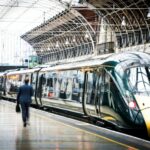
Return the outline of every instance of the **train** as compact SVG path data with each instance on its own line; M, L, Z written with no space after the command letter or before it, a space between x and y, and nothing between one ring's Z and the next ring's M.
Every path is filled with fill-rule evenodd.
M2 98L6 99L12 99L16 100L16 96L18 87L22 85L26 77L30 78L30 83L34 89L34 95L32 98L32 104L33 104L40 108L51 107L75 113L79 113L90 118L96 118L100 123L105 124L113 125L117 128L124 129L135 129L139 132L144 133L150 138L150 56L148 53L140 52L136 52L121 52L116 54L112 54L104 58L94 57L87 60L81 60L77 62L67 63L62 63L50 65L43 67L37 67L30 69L11 70L6 72L0 73L0 93Z

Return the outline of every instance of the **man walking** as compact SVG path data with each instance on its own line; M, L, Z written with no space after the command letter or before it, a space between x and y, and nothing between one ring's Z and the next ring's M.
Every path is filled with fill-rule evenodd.
M31 99L32 101L31 97L33 96L33 89L31 85L28 85L29 81L29 80L27 77L24 81L25 84L20 87L17 95L17 103L20 103L21 105L22 112L22 116L24 127L26 127L27 123L28 120L29 122L29 107L31 103Z

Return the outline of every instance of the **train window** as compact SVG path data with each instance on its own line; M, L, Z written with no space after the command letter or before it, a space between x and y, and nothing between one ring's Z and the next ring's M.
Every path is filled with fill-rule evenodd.
M58 73L57 72L54 76L54 97L58 98L59 97L60 89L60 79L59 78L60 74Z
M73 76L72 83L72 100L80 101L79 100L79 81L77 76L75 76L74 78Z
M150 95L150 82L149 75L149 71L148 69L147 71L145 67L138 67L136 68L131 68L127 70L128 74L128 77L131 88L133 93L135 94Z
M60 78L59 77L60 91L60 98L65 99L67 99L66 95L66 91L67 81L65 74L67 73L63 72L62 71Z
M36 84L36 79L37 73L33 73L32 76L32 85L35 92Z
M41 83L43 83L42 90L42 96L46 98L58 98L62 99L75 101L77 102L81 102L82 100L83 87L84 77L84 73L80 71L76 70L72 70L70 71L52 72L48 72L44 74L43 75L44 82Z
M38 86L39 90L43 91L41 92L43 93L41 93L43 97L48 98L53 97L54 96L53 91L53 76L51 72L48 72L43 74L39 74Z
M73 81L71 77L67 77L66 86L66 95L67 99L71 100L72 98L72 91Z
M39 74L39 76L37 86L37 97L40 98L41 98L42 94L41 96L42 92L42 84L43 78L43 74Z
M19 86L23 85L22 84L22 75L17 74L15 75L11 75L7 76L6 85L6 90L7 94L11 94L12 96L12 94L16 95L16 93L18 90Z
M4 79L3 77L0 77L0 91L3 89Z
M40 84L45 85L46 83L46 79L45 74L42 74L42 83Z
M95 95L96 83L98 79L98 74L97 74L94 72L89 72L87 73L86 88L86 94L85 92L86 102L88 104L94 104L95 103L94 100Z
M78 102L81 102L82 100L83 85L84 79L84 73L78 70L74 70L72 78L72 100L74 100Z

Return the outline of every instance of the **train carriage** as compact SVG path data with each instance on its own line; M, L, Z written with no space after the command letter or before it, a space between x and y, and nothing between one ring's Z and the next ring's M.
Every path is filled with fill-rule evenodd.
M126 52L119 54L115 54L105 59L94 58L78 62L55 65L48 67L38 68L27 70L6 73L5 75L7 78L0 83L4 85L3 81L7 82L5 88L6 92L9 81L14 85L20 86L23 82L24 76L30 76L31 82L34 88L35 92L33 99L34 104L41 107L50 107L57 108L70 111L71 112L78 113L95 118L99 121L100 119L104 124L106 123L110 124L118 128L124 128L137 129L142 131L150 136L150 68L150 55L140 52ZM14 98L16 97L10 91L5 93L6 94L2 96L11 96ZM17 93L17 87L14 92Z
M24 84L24 80L27 76L30 80L30 85L31 83L35 92L33 97L32 98L33 101L32 102L37 105L38 105L38 103L36 99L35 100L36 96L36 84L37 76L39 68L34 68L36 69L27 69L17 70L13 70L3 73L3 76L0 76L0 78L3 78L1 93L2 93L1 95L4 99L15 100L16 100L16 98L18 90L19 87Z

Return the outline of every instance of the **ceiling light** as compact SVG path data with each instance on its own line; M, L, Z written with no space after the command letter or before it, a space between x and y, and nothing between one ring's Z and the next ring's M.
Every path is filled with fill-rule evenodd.
M56 41L56 45L55 45L58 49L59 46L58 41Z
M149 6L148 11L147 18L150 18L150 8Z
M126 16L123 16L123 20L122 21L121 26L126 26L125 17Z
M90 37L89 36L86 32L85 37L86 39Z
M69 43L68 39L67 38L65 44L68 45Z
M76 40L75 35L73 38L73 41L75 44Z

